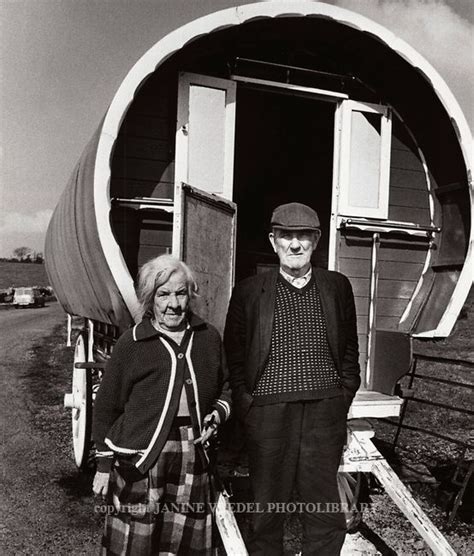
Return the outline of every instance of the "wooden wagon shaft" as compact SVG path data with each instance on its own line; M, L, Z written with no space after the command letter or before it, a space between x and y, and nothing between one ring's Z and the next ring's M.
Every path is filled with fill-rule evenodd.
M382 455L370 440L375 435L368 422L361 420L349 421L348 428L349 438L347 450L345 451L340 469L343 472L370 472L374 474L383 486L386 492L415 528L435 555L447 556L456 554L444 537L416 502L408 488L404 485Z
M227 492L221 492L218 497L218 498L215 510L215 518L217 527L221 536L222 541L224 545L227 556L247 556L248 553L237 523L229 502Z
M372 472L378 479L384 487L386 491L412 524L435 554L441 556L456 555L456 552L453 550L444 537L415 501L412 495L388 464L386 460L382 459L374 462L372 468Z

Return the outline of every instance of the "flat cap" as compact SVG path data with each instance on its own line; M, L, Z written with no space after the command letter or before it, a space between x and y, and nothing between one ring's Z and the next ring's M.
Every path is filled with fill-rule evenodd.
M293 203L284 204L279 206L274 209L271 219L271 227L276 228L294 230L317 230L320 226L319 218L316 212L308 206L297 202L291 202Z

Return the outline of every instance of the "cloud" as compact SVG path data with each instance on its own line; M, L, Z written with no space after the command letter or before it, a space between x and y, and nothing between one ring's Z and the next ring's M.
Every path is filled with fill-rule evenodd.
M49 209L45 209L32 214L28 214L16 212L0 212L0 256L10 256L15 248L23 246L27 246L36 251L43 251L45 234L53 211Z
M474 74L472 70L474 62L474 30L469 20L456 13L447 3L440 0L381 0L377 1L359 0L337 0L336 5L359 13L382 25L404 40L430 62L447 83L461 106L471 127L474 120Z
M33 214L24 214L16 212L11 212L3 214L0 214L0 234L25 233L45 233L53 212L51 209L38 211Z

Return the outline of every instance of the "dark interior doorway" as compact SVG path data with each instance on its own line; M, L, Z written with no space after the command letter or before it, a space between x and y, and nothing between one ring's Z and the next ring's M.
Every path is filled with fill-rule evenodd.
M327 268L332 189L335 104L311 98L243 87L238 90L237 103L234 184L234 200L238 206L236 267L236 281L278 263L268 241L269 223L273 209L279 204L295 201L307 204L317 211L321 222L322 236L313 258L313 264Z

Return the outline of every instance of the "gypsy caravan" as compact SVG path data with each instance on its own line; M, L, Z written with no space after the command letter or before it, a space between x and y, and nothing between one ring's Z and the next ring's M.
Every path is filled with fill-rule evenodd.
M321 219L322 235L314 264L343 272L350 280L355 292L363 385L351 408L351 418L398 416L402 401L396 394L396 382L410 370L412 337L445 337L450 334L472 284L472 139L466 120L448 87L432 67L406 43L381 26L353 12L322 3L307 1L257 3L219 11L187 24L161 39L134 65L118 89L102 122L85 150L55 210L47 233L46 262L51 283L65 312L84 318L84 328L77 341L73 374L73 393L65 397L72 410L76 464L83 466L89 454L93 380L121 332L136 321L138 304L133 284L139 268L149 258L169 251L184 260L196 271L200 287L199 312L222 330L232 285L236 281L277 264L266 239L271 210L280 203L297 200L316 208ZM353 438L370 448L370 431L353 426ZM365 467L345 462L340 471L374 471L372 462Z

